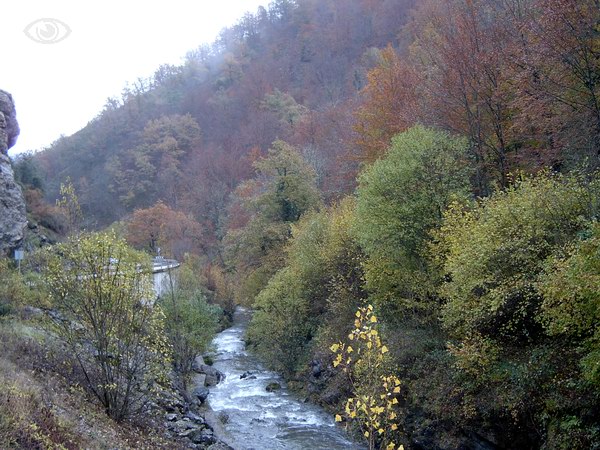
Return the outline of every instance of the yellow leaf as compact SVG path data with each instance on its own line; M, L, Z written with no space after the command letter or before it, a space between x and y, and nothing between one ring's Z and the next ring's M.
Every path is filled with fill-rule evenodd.
M383 428L379 428L378 431L378 432L380 435L384 433L384 429Z
M391 442L387 445L386 450L394 450L395 448L395 444L392 442Z
M373 315L370 320L370 322L375 323L377 322L377 317Z
M354 339L354 335L353 334L349 334L348 337L351 341L352 340Z
M335 420L336 422L340 422L342 421L342 417L338 414L335 415Z
M357 318L360 318L360 311L357 311L355 315L356 315Z
M393 391L393 393L400 393L400 387L395 387Z
M364 432L364 436L368 438L369 437L369 433L370 432L366 431Z
M353 348L350 346L347 347L347 352L349 353L353 352Z
M337 352L339 348L339 344L337 343L335 344L333 344L330 348L332 352Z
M393 430L393 431L397 430L398 427L397 424L391 424L391 430Z
M372 347L372 342L368 342L367 345L368 349L371 349Z
M382 354L384 354L389 351L387 347L388 346L383 345L385 346L382 346L381 351Z
M356 418L356 411L351 411L350 413L350 417L352 418Z
M398 402L398 401L395 397L392 401L392 404L397 404Z

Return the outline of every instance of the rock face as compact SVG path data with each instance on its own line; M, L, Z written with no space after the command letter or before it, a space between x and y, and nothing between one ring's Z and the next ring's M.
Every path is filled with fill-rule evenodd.
M0 90L0 256L7 255L22 242L24 230L27 223L25 205L21 189L14 181L14 174L7 151L15 144L19 131L14 103L11 95L4 91Z

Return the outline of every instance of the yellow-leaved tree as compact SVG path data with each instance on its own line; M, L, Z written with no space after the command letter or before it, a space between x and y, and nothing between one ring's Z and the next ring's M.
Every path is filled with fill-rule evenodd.
M347 399L344 413L336 415L336 421L341 422L345 418L359 426L362 433L368 441L369 449L382 448L389 450L403 450L403 445L397 444L398 430L398 397L400 393L400 381L392 372L390 368L391 363L387 347L382 341L376 326L378 321L371 304L357 310L354 328L348 336L348 343L339 342L332 345L330 349L336 356L333 362L334 367L340 367L348 376L353 389L354 396Z

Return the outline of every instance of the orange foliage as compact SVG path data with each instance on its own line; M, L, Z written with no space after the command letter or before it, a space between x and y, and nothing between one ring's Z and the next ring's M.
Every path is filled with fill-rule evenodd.
M381 60L380 64L368 73L368 85L362 90L366 101L356 112L357 122L354 128L359 135L356 142L362 151L359 159L369 162L374 161L385 153L390 144L391 137L405 130L415 124L417 115L417 97L415 87L419 81L415 69L401 59L390 44L380 52Z
M136 248L143 249L155 253L161 247L161 255L170 256L181 259L186 252L200 254L202 250L202 244L203 231L202 226L191 217L180 211L173 210L161 201L149 208L136 210L127 224L127 241Z

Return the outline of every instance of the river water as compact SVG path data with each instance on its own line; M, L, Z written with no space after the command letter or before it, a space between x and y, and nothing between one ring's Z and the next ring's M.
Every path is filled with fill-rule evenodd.
M222 439L237 450L278 450L282 449L299 450L348 450L364 448L349 440L343 429L335 424L334 417L317 406L303 402L287 389L284 382L277 373L266 370L254 356L246 351L243 336L250 318L250 312L239 307L234 316L233 326L218 334L213 341L216 352L214 359L214 367L225 374L225 380L210 389L208 400L210 406L216 416L227 414L229 420L219 426ZM272 382L278 382L283 388L273 392L266 392L266 386ZM246 373L246 378L240 378Z

